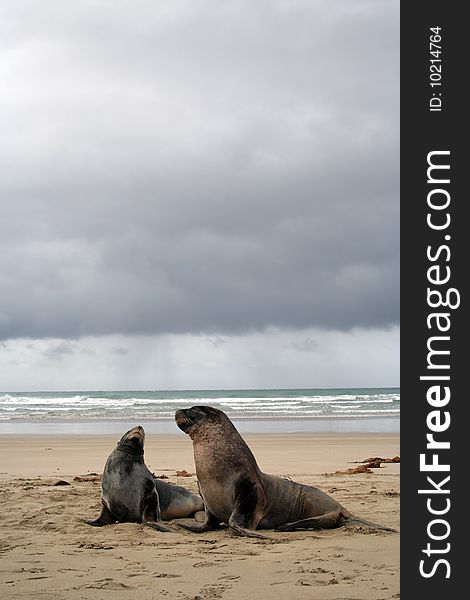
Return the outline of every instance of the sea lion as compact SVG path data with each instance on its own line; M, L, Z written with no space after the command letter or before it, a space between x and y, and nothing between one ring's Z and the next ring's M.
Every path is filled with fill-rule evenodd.
M199 488L205 507L205 522L180 526L195 532L206 532L216 527L222 522L227 524L234 533L251 537L266 538L253 530L260 529L274 529L280 531L291 531L297 529L333 528L348 523L356 523L387 531L397 531L364 520L353 515L330 496L317 488L261 472L251 451L225 413L209 406L196 406L176 411L175 418L178 427L193 439L194 456Z
M94 520L85 520L89 525L102 526L120 522L136 522L148 525L160 531L171 531L160 520L187 517L204 508L200 497L181 487L167 483L155 478L144 463L144 447L145 433L143 427L137 426L125 433L106 461L101 484L102 492L101 497L102 507L100 515Z

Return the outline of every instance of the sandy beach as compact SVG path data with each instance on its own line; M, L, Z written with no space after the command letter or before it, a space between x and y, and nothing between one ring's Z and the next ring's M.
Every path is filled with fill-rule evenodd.
M97 517L100 507L100 483L92 476L78 482L73 477L101 473L107 457L117 441L117 436L5 435L0 440L0 526L1 586L8 598L78 599L137 598L141 600L163 598L189 600L257 598L344 600L386 600L399 597L399 535L357 526L322 531L265 532L272 539L260 540L236 537L225 528L202 534L192 534L169 521L172 533L161 533L138 524L125 523L102 528L90 528L79 519ZM369 473L349 475L334 473L356 466L353 462L376 456L393 457L400 454L398 434L277 434L244 436L263 471L320 487L357 515L381 524L399 529L399 464L385 464ZM144 454L146 463L156 475L166 475L170 481L197 491L191 441L183 435L148 435ZM184 469L191 477L180 477L175 474ZM70 485L55 485L60 479Z

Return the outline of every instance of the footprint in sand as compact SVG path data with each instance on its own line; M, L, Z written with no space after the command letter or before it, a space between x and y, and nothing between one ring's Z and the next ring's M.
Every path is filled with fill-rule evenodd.
M331 578L327 580L317 579L316 578L313 582L307 581L303 579L298 580L297 585L306 586L314 586L312 585L319 586L317 585L324 586L337 584L339 583L337 579L335 578Z
M115 581L111 578L105 578L92 583L81 586L75 587L72 589L94 589L115 590L130 589L134 589L133 587L120 582Z
M88 549L105 550L114 549L114 546L110 545L107 545L99 543L92 543L82 542L77 544L79 548Z
M194 598L193 600L220 600L224 592L232 586L228 586L219 584L211 584L203 587L200 591Z
M35 567L27 569L23 567L19 568L21 569L17 569L10 571L13 573L45 573L47 569L39 567Z

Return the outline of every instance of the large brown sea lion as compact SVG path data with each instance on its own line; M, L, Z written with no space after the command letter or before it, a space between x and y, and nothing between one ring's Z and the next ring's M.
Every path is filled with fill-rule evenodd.
M374 524L353 515L330 496L319 489L261 472L251 451L225 413L209 406L196 406L175 412L175 419L178 427L190 436L193 441L195 464L199 487L205 506L205 522L197 524L180 525L191 531L202 532L215 528L223 521L237 534L261 538L266 537L254 532L257 528L284 531L300 529L333 528L348 523L356 523L387 531L397 531L390 528Z
M170 484L155 478L144 463L144 443L145 435L143 427L137 426L125 433L106 461L102 479L102 508L99 517L92 521L84 521L92 526L102 526L120 522L136 522L148 525L160 531L170 531L160 520L187 517L204 508L201 498L182 487Z

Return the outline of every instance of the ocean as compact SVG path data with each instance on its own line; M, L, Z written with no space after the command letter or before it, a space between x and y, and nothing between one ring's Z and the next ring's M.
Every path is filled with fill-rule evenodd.
M149 433L175 433L179 431L173 420L175 410L196 405L210 405L224 411L236 424L240 431L247 433L300 432L318 431L347 432L399 432L400 388L341 388L343 389L219 390L150 391L107 391L0 393L0 434L51 434L56 433L71 434L118 433L136 424L142 424Z

